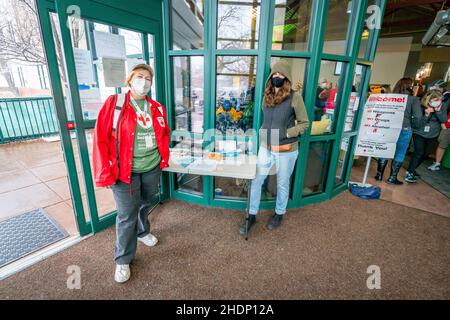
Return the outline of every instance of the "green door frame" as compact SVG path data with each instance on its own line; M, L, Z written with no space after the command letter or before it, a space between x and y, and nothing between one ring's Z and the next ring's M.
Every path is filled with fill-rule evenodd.
M83 120L80 108L74 108L78 146L81 151L81 161L85 177L88 203L91 219L90 223L85 220L70 133L66 128L67 119L55 48L49 15L52 12L57 14L60 21L67 21L67 6L76 4L82 9L80 17L146 33L154 32L155 58L158 63L155 70L157 99L167 107L169 124L173 131L175 124L173 82L173 67L172 58L177 57L202 56L204 60L204 106L215 106L216 84L216 58L223 55L252 56L257 57L254 129L260 128L262 118L258 107L261 103L265 80L270 70L271 57L301 58L306 60L304 98L308 114L312 119L315 96L315 90L323 60L346 63L341 79L342 89L338 97L338 106L334 120L334 130L330 135L310 136L310 128L300 139L299 159L304 160L307 156L312 142L329 141L332 145L329 156L329 167L326 167L325 192L303 196L303 189L306 173L307 161L297 161L291 197L288 204L289 208L300 207L330 199L346 189L353 161L355 142L365 100L380 30L371 30L364 58L359 58L359 50L368 1L373 2L379 6L381 18L388 0L369 0L353 1L352 10L347 33L346 50L344 55L336 55L323 53L328 14L329 0L312 0L312 11L310 23L308 50L304 52L284 50L272 50L272 27L274 20L275 0L260 1L260 24L258 48L253 50L224 50L216 48L217 36L217 12L218 0L204 1L204 48L192 50L171 50L171 0L133 0L137 8L147 7L147 10L133 11L129 2L99 0L95 1L83 0L48 0L37 2L43 37L62 140L65 159L68 167L72 197L79 230L82 235L102 230L114 223L115 212L99 219L96 204L85 135L85 130L93 127L95 122ZM203 192L201 196L175 190L175 174L163 174L163 199L172 197L203 205L240 209L245 209L245 200L214 199L214 180L210 177L203 177ZM359 108L352 131L343 133L346 112L356 63L363 66ZM61 26L62 41L69 79L72 105L80 106L70 34L67 28ZM334 180L340 151L340 143L343 137L352 138L344 164L345 175L342 183L336 185ZM204 109L204 130L215 127L214 107ZM274 207L274 199L261 202L261 208L268 209ZM147 36L143 40L145 59L149 61ZM146 16L144 12L151 12L151 16Z
M145 60L149 63L148 40L148 35L153 35L155 60L162 62L155 67L156 98L164 104L165 100L165 85L163 76L165 72L163 33L162 24L162 0L155 0L150 3L144 0L133 0L136 6L130 6L130 2L126 3L115 1L113 8L109 1L72 0L38 1L38 9L45 51L47 58L61 135L64 154L67 165L73 204L79 230L81 235L98 232L114 224L116 215L116 210L99 218L98 213L88 149L85 132L95 126L95 120L84 120L81 108L71 37L70 32L65 23L68 18L68 12L72 12L73 5L78 6L80 18L96 22L105 23L113 26L140 32L142 36L144 55ZM66 127L67 121L66 110L55 48L50 20L50 13L56 13L60 22L60 31L66 72L68 80L70 96L75 125L75 129L83 174L90 218L90 221L86 221L74 157L70 134ZM169 197L169 188L167 176L163 175L162 182L162 200ZM142 8L143 4L148 9L144 11L136 9L133 11L128 8ZM169 118L172 111L168 110Z
M300 207L330 199L346 189L353 160L355 141L362 112L358 112L354 120L355 125L352 131L343 133L346 114L356 63L364 66L360 92L359 111L363 108L370 79L370 70L375 54L380 30L371 30L363 59L358 58L362 32L364 26L369 0L352 1L352 13L348 24L345 55L336 55L323 53L328 14L329 0L312 0L312 11L310 23L308 50L304 52L281 50L272 50L272 28L274 20L275 0L261 1L259 40L258 48L254 50L221 50L216 48L217 36L217 10L218 0L205 1L204 14L204 48L192 50L171 50L170 45L172 41L170 31L165 34L168 56L168 76L167 88L169 88L167 98L168 106L173 106L172 64L171 58L181 56L204 56L204 97L206 106L214 106L216 91L216 57L222 55L257 56L257 67L255 109L259 111L265 80L269 73L271 57L303 58L307 60L305 75L304 99L309 117L312 118L314 111L315 93L322 61L326 60L346 63L341 80L341 91L338 96L338 105L333 123L334 131L330 135L310 136L311 127L300 139L299 159L303 160L308 154L311 143L329 141L332 145L329 156L324 192L303 196L303 186L306 174L307 161L297 161L292 192L288 207ZM213 177L203 177L203 195L199 196L175 190L175 175L171 174L170 190L173 197L203 205L215 206L227 208L244 209L246 200L214 199ZM347 157L344 181L335 187L335 176L342 137L353 137ZM214 128L215 123L214 108L205 108L204 117L204 130ZM170 21L171 1L167 0L164 4L164 30L172 30ZM372 0L380 9L379 13L381 20L387 0ZM254 117L254 129L260 128L261 123L261 113L257 111ZM261 209L273 208L274 200L261 201Z

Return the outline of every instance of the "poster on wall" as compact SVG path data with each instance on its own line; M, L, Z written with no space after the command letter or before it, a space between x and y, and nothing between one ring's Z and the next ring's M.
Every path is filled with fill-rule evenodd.
M94 31L94 39L97 57L106 57L113 58L126 59L126 53L125 40L124 36L110 33L106 32Z
M83 113L83 119L96 119L101 108L103 104L99 88L90 88L88 89L80 90L80 100Z
M402 126L404 113L407 102L407 95L397 94L371 94L367 100L364 110L359 130L355 155L386 158L393 158L395 153L396 145Z
M126 75L125 60L121 59L109 58L103 58L102 61L103 70L105 86L108 87L123 87L124 85Z
M93 66L90 52L91 51L77 48L73 48L74 59L75 63L76 70L77 80L79 84L90 84L94 83L93 72Z

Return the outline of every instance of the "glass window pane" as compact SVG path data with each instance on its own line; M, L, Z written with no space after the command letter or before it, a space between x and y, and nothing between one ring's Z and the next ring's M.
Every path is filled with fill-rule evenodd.
M336 186L344 182L345 176L347 172L348 168L349 158L349 153L351 152L352 146L354 139L354 137L343 137L341 141L340 148L340 152L338 160L337 169L335 179L335 186Z
M308 45L309 27L311 14L312 0L277 0L275 8L272 44L272 50L285 50L306 51Z
M230 138L230 136L242 136L246 132L253 127L254 103L256 72L256 57L252 56L221 56L217 58L217 82L216 89L215 128L217 132ZM215 188L221 189L216 196L246 197L247 190L245 182L238 179L222 178L215 178Z
M81 22L76 24L74 18L68 18L71 23L71 36L73 47L76 72L78 82L80 99L84 119L92 120L96 119L99 111L107 97L116 93L118 89L129 90L125 86L125 78L128 72L135 64L144 63L143 57L142 34L134 31L121 29L114 26L96 23L83 19L77 19ZM84 26L88 33L88 35L84 30L82 38L79 26ZM110 43L107 48L104 43Z
M190 132L203 133L204 98L204 58L201 56L184 56L182 57L172 57L174 86L173 87L173 96L175 116L175 130L185 130Z
M346 118L344 126L344 132L348 132L353 130L354 125L359 107L362 87L361 88L361 83L362 75L364 68L362 65L356 65L355 70L352 88L352 91L350 95L349 103L347 109Z
M258 45L258 36L260 13L260 0L237 0L232 1L224 0L218 0L218 7L217 30L217 49L256 49Z
M306 59L296 58L290 58L282 57L284 58L276 57L272 57L271 60L271 67L281 59L285 61L287 61L291 68L291 72L293 79L292 78L290 83L295 84L300 81L302 85L303 89L305 87L306 83L304 83L305 77L305 70L307 61Z
M321 67L318 86L317 85L314 112L311 135L321 135L333 133L334 128L334 119L337 119L337 115L339 106L340 88L345 70L346 64L341 62L329 61L325 60L321 62Z
M219 56L217 60L216 111L216 122L215 127L224 134L231 132L243 133L249 129L253 128L253 118L255 86L256 78L256 68L257 58L254 56Z
M303 190L303 196L317 193L321 193L325 191L327 175L328 171L329 163L329 159L331 151L331 142L327 141L323 142L315 142L311 143L309 148L306 172Z
M364 59L368 59L367 52L366 53L368 42L371 36L372 36L376 29L372 27L372 22L374 21L365 21L363 31L361 35L361 42L359 51L358 58ZM375 13L373 9L374 5L378 6L377 11L381 2L380 0L369 0L368 2L368 6L367 8L371 10L366 10L366 19L371 18ZM370 28L368 27L371 26Z
M203 124L204 116L204 60L203 56L182 56L182 57L172 57L173 73L173 99L175 115L175 130L173 136L174 147L187 150L188 154L201 157L202 153L203 140L201 135L204 130ZM192 193L199 194L203 194L203 178L197 175L181 174L175 174L175 189ZM194 133L201 136L194 135Z
M204 47L204 0L173 0L172 3L171 17L172 35L172 50L181 50L200 49Z
M347 30L348 30L351 13L352 0L330 0L329 3L327 24L325 34L325 38L323 50L324 53L343 55L345 54L347 45L346 46Z

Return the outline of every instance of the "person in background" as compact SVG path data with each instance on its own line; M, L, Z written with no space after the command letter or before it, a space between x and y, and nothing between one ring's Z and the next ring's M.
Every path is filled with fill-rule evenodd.
M400 185L404 183L398 180L397 176L402 166L408 149L412 134L411 123L412 109L420 109L420 99L413 96L413 79L409 78L401 78L394 87L393 93L409 95L408 97L403 119L402 128L396 144L396 149L394 158L391 163L391 170L389 178L387 180L388 183L396 185ZM382 182L385 169L388 163L388 159L384 158L378 158L377 172L375 179Z
M93 147L93 166L95 182L98 187L107 187L112 189L117 208L116 227L115 260L116 265L115 276L115 281L119 283L127 282L131 274L129 265L135 257L138 241L149 247L156 245L158 239L150 233L150 224L148 220L148 216L157 194L162 169L168 166L169 160L169 153L170 131L167 120L167 113L165 109L160 103L149 98L147 94L150 90L153 77L153 70L148 64L137 64L128 75L126 81L129 91L123 95L112 95L108 97L100 111L95 125Z
M326 106L327 101L330 95L330 88L331 90L330 84L326 78L321 78L318 86L316 92L315 110L314 117L314 121L320 121L324 113L324 109Z
M260 146L258 153L256 178L251 183L251 193L249 209L249 217L242 222L239 229L240 234L244 235L255 223L260 204L262 187L273 165L276 165L277 189L275 213L267 225L268 230L272 230L280 226L285 213L289 197L290 183L291 176L294 170L298 155L298 137L304 133L309 126L309 121L302 96L299 92L295 92L292 87L298 87L292 84L291 65L285 60L280 60L273 66L265 87L262 109L263 113L263 123L259 132Z
M425 94L421 101L422 107L419 109L413 107L412 114L412 125L413 131L414 151L406 174L405 181L409 183L413 183L417 182L417 174L415 170L434 149L441 130L441 124L447 122L447 107L443 103L443 97L441 92L433 89Z
M433 87L443 93L443 103L447 109L447 122L444 124L442 124L442 128L438 140L439 144L436 150L434 163L428 167L429 170L434 171L439 171L441 168L441 162L444 156L445 152L447 148L450 143L450 93L447 89L447 83L442 80L438 80Z

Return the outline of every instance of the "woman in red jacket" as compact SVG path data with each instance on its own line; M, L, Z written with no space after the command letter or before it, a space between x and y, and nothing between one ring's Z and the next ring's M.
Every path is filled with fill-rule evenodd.
M107 99L99 113L95 128L93 151L93 163L96 186L111 187L117 207L115 257L116 266L115 280L121 284L130 278L130 270L129 265L135 256L138 240L150 247L157 244L157 238L150 233L150 225L148 219L149 211L159 191L159 185L162 168L168 166L169 152L170 130L168 126L166 110L160 103L149 98L147 94L151 87L153 76L153 69L144 63L135 66L127 77L126 84L130 89L126 94L112 95Z

